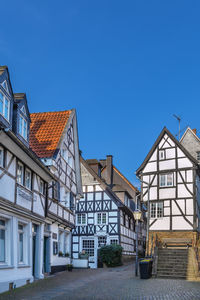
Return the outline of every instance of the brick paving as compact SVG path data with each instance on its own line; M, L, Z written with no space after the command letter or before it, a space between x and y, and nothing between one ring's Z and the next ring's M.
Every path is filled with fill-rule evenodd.
M196 300L200 299L200 282L191 282L183 280L159 279L142 280L138 278L135 278L133 265L129 264L121 267L115 268L91 270L73 270L73 272L63 272L42 280L33 283L29 285L4 294L0 295L0 300L36 300L40 299L71 300L102 300L100 299L109 300L127 300L131 299L144 300L182 300L186 299L191 300Z

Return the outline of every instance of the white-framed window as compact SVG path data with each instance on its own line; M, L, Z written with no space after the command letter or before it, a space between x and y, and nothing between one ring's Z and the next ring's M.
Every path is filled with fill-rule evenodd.
M69 233L63 230L59 230L58 239L58 255L60 252L61 257L63 255L64 257L67 252L68 254L68 239Z
M61 149L61 154L63 158L67 163L68 160L68 156L67 149Z
M8 88L7 81L6 80L1 84L8 94L8 91L9 93Z
M159 150L159 160L164 160L165 158L165 150Z
M200 161L200 151L195 152L197 153L197 160Z
M26 244L26 225L22 223L19 222L18 225L18 263L21 264L25 264L27 263L26 250L27 245Z
M90 257L93 256L94 256L94 239L83 239L82 242L82 250L86 251L84 252L87 253Z
M107 214L103 212L104 213L97 213L97 224L101 224L100 225L108 223L107 222Z
M0 148L0 166L3 167L4 165L4 150L1 146Z
M173 186L173 173L170 173L166 174L161 174L160 177L160 187Z
M107 236L99 236L98 239L98 246L99 248L106 245L107 241Z
M78 213L77 216L77 224L80 225L86 225L86 214L84 213Z
M27 139L27 131L28 125L27 127L27 122L23 116L21 114L19 117L19 133L26 141Z
M150 218L162 218L163 216L163 202L152 202L150 206Z
M17 165L17 182L22 185L23 185L24 173L24 168L23 164L22 164L18 162Z
M31 190L31 171L30 170L26 168L25 171L25 187L30 190Z
M39 192L44 195L45 193L45 184L43 180L41 179L40 178L39 185Z
M0 92L0 114L2 114L7 121L9 121L10 107L10 101L6 98L2 92Z

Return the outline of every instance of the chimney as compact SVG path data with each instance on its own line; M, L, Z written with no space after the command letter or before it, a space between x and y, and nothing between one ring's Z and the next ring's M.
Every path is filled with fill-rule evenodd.
M106 181L108 185L112 185L113 181L113 156L111 155L107 155L106 160Z
M192 129L192 130L196 136L197 133L197 129Z

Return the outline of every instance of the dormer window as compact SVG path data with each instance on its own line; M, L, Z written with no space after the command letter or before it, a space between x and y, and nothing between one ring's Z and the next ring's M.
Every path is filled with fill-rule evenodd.
M27 139L27 122L23 116L21 114L19 117L19 133L26 141Z
M0 92L0 114L3 115L4 118L9 121L9 117L10 105L10 101L3 95L4 94Z
M5 81L1 84L5 91L8 93L8 86L6 81Z

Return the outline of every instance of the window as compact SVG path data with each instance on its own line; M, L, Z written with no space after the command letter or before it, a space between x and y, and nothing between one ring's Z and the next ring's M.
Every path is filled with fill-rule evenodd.
M150 218L162 218L163 216L163 202L156 202L154 203L155 202L151 203Z
M97 224L106 224L107 218L106 217L106 213L97 213Z
M26 141L27 139L27 122L21 114L19 117L19 133Z
M90 256L94 256L94 240L90 239L91 240L83 240L82 243L82 250L86 250L84 251Z
M2 166L3 168L4 164L4 151L2 147L0 147L0 166Z
M25 250L24 252L25 244L25 236L24 225L19 223L18 226L18 262L20 263L24 263L25 259Z
M1 114L9 121L10 104L10 102L0 91L0 114Z
M164 150L160 150L159 153L159 158L160 160L164 160L165 158L165 151Z
M200 151L197 151L197 160L200 161Z
M22 164L18 162L17 167L17 181L18 183L23 185L23 179L24 175L23 177L24 168Z
M5 80L2 84L3 88L8 92L8 86L6 81Z
M31 171L27 169L25 171L25 187L30 190L31 190Z
M173 174L171 173L167 173L169 174L164 174L160 175L160 187L171 186L173 186Z
M73 167L73 158L69 153L68 159L68 163L71 168Z
M60 186L59 188L59 183L57 182L53 182L53 198L57 200L59 200L59 190Z
M111 245L117 245L118 243L118 239L111 239L110 242Z
M105 236L99 236L98 239L98 246L99 248L106 245L107 239L107 237Z
M45 193L45 184L43 180L41 179L40 178L39 191L40 193L44 195Z
M6 224L5 220L1 220L0 218L0 263L5 263L6 261Z
M81 213L77 214L77 224L80 225L85 225L86 223L86 214L82 214Z
M62 157L65 159L66 162L68 158L67 154L67 150L66 149L62 149L61 152Z

